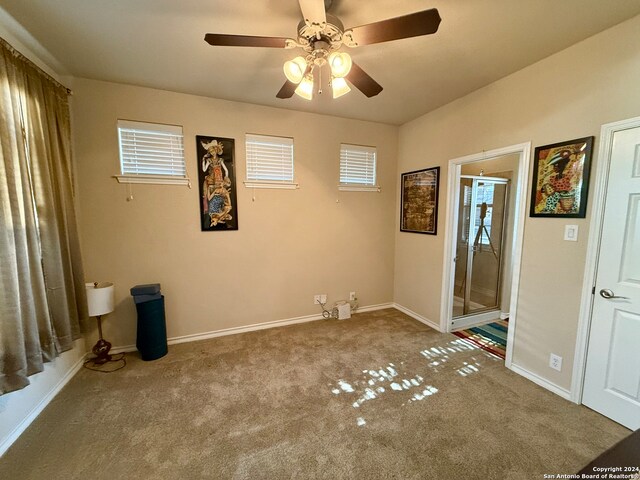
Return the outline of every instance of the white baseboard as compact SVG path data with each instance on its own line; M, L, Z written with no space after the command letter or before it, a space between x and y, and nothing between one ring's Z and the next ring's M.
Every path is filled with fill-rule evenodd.
M516 373L520 375L542 387L554 393L567 400L571 401L571 392L527 370L512 363L509 368Z
M394 308L395 304L391 302L387 303L371 305L363 307L358 307L355 313L361 313L380 310L390 308Z
M170 345L198 341L224 336L255 331L320 320L325 319L321 314L313 314L304 316L261 323L238 327L234 327L206 332L168 338L166 342ZM395 307L393 303L380 304L358 307L356 313L362 313ZM138 350L134 344L112 348L111 353L132 352Z
M393 307L405 314L428 326L439 332L441 332L440 326L431 320L399 304L395 303L394 302Z
M64 375L55 385L40 401L3 441L0 445L0 458L31 424L52 400L82 367L85 357L83 355Z
M135 345L124 345L126 346L121 346L113 347L110 351L109 353L112 354L127 353L136 351L137 349ZM89 358L90 354L91 353L87 353L87 358Z

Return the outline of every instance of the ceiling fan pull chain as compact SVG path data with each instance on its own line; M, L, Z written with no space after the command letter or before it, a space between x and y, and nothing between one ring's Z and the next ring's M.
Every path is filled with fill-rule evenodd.
M318 94L322 94L322 68L321 66L318 70L319 80L318 84L319 84L318 90Z

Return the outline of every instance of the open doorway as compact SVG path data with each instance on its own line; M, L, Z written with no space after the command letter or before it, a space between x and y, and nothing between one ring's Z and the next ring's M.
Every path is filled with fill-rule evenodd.
M456 159L449 161L449 185L447 203L446 245L442 307L443 329L458 335L505 359L505 363L510 367L515 327L517 303L517 290L526 202L526 183L530 144L523 144Z

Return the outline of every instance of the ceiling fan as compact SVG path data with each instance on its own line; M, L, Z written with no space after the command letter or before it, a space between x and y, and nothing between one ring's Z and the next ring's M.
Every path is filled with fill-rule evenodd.
M319 86L318 92L322 94L322 67L328 64L330 69L330 83L334 98L344 95L351 90L345 79L368 97L372 97L380 93L383 88L370 76L352 60L348 53L339 51L343 45L352 48L360 46L431 34L437 32L441 19L438 12L435 8L348 29L345 29L341 21L325 11L332 5L332 0L298 0L303 18L299 24L297 38L255 36L209 33L205 34L205 41L214 46L266 47L291 49L301 48L305 54L284 63L284 70L287 80L276 96L282 99L291 98L294 93L308 100L312 100L314 88L314 75L317 71Z

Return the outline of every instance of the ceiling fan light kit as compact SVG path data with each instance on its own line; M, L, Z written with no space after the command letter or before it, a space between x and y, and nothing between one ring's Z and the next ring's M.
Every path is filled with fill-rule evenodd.
M301 97L307 100L312 100L313 96L314 82L313 74L315 69L321 69L324 65L328 65L331 71L330 85L332 89L334 99L339 97L347 93L351 90L344 78L350 72L352 65L352 61L349 53L333 51L326 60L326 50L321 51L317 50L314 55L308 55L306 59L300 56L286 62L283 67L284 72L288 81L298 85L294 92ZM318 93L321 93L321 85ZM319 79L318 83L322 83Z
M278 37L266 37L207 33L204 40L212 46L256 46L291 49L302 48L306 54L285 62L283 68L287 81L277 94L278 98L284 99L292 97L294 93L309 101L313 98L314 84L314 72L318 71L318 93L322 93L322 68L328 64L330 70L329 83L332 89L334 99L343 96L351 90L347 81L368 97L372 97L380 93L383 89L378 83L353 61L348 53L339 50L344 45L350 48L401 39L432 34L437 32L441 19L436 8L381 21L345 30L341 21L333 15L327 14L325 8L331 6L331 1L317 0L299 0L303 20L298 24L298 39Z

